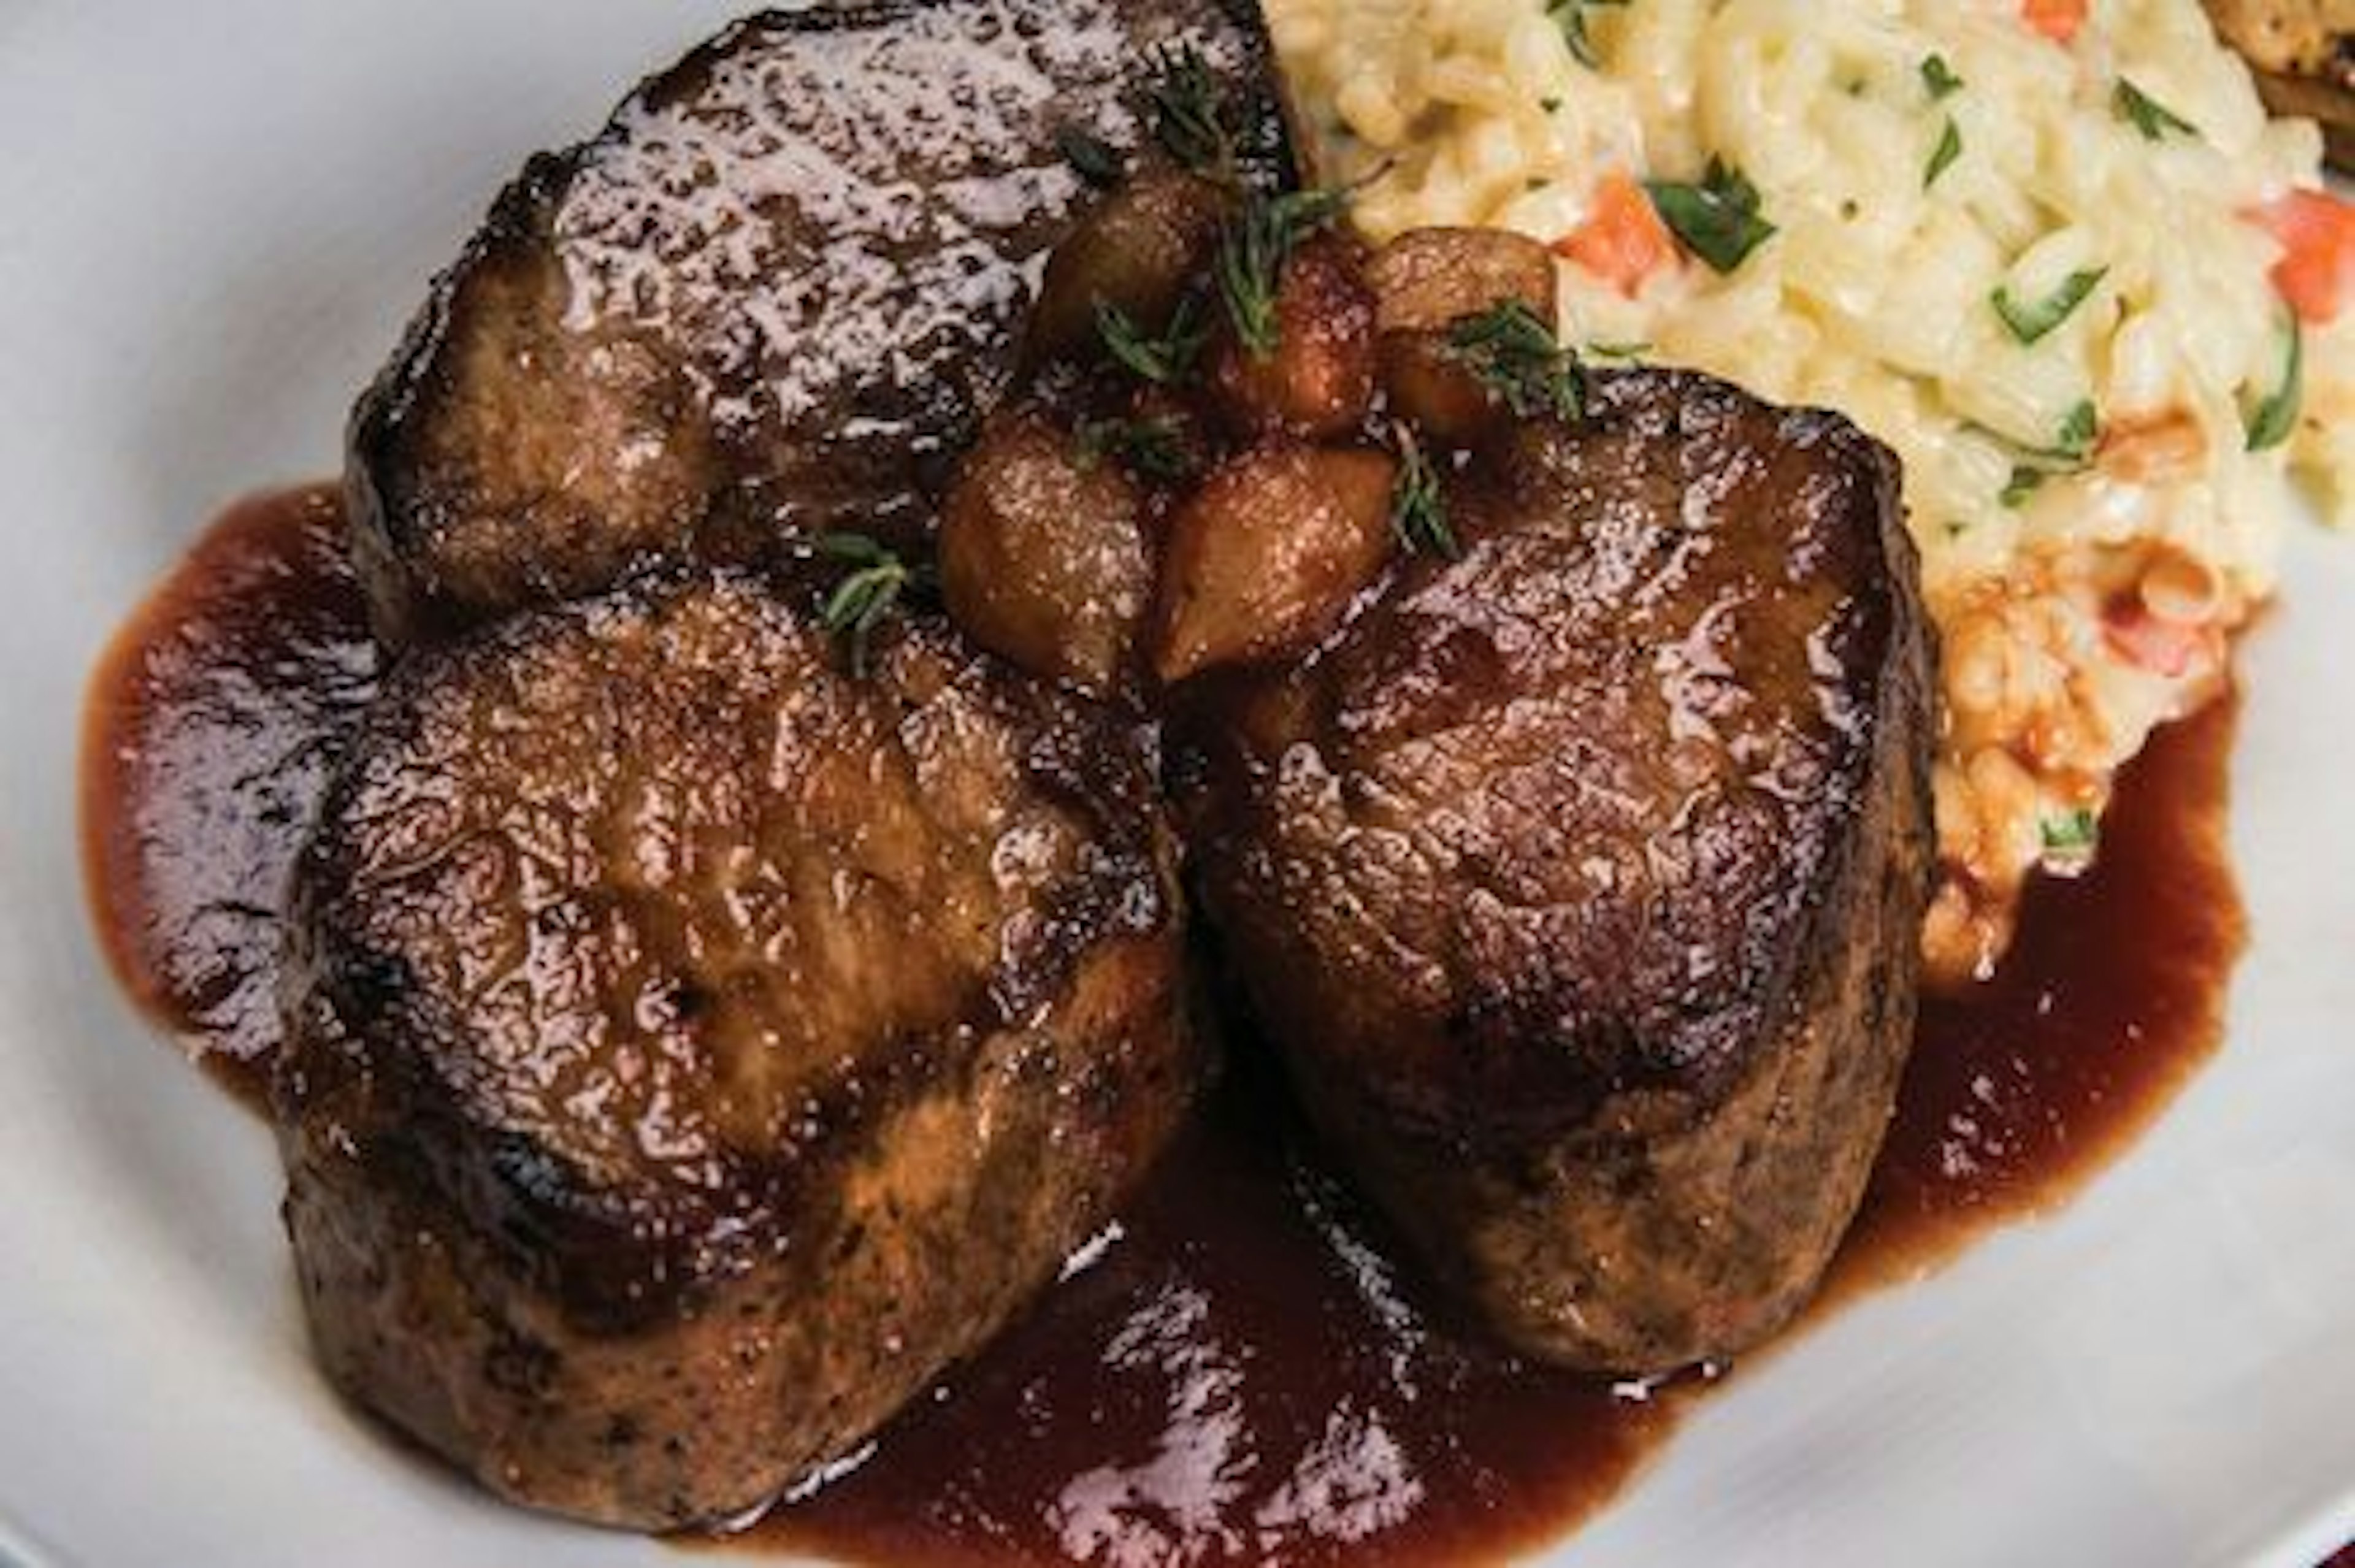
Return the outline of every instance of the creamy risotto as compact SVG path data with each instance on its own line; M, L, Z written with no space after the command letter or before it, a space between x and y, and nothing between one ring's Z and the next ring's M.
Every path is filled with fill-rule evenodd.
M1275 39L1331 178L1368 176L1357 212L1375 238L1426 224L1497 223L1557 244L1569 337L1593 353L1706 368L1779 400L1838 407L1900 452L1928 599L1943 636L1946 720L1935 785L1945 883L1926 935L1934 972L1949 980L1987 973L2004 945L2024 877L2087 864L2115 773L2157 725L2211 698L2225 681L2230 636L2273 589L2276 542L2302 487L2334 522L2355 513L2355 336L2340 315L2348 213L2318 190L2319 136L2308 123L2267 121L2242 64L2218 44L2195 0L1269 0Z

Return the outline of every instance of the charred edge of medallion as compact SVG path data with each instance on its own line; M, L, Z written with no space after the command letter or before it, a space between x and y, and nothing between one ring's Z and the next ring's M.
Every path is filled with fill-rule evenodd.
M927 620L895 626L854 677L806 594L693 571L508 621L403 660L353 743L295 873L285 1047L277 1080L290 1231L315 1343L336 1384L509 1498L604 1523L661 1529L728 1520L856 1444L947 1365L986 1341L1127 1194L1191 1104L1203 1059L1185 1007L1183 917L1144 733L1014 675Z

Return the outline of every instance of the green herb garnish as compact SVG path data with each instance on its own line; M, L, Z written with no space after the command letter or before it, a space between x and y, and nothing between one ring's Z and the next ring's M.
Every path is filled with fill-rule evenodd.
M1410 551L1433 554L1454 560L1461 555L1460 547L1450 528L1446 505L1438 473L1408 427L1401 422L1391 427L1401 465L1392 488L1390 517L1392 528L1401 546Z
M1512 299L1456 321L1448 330L1448 354L1463 364L1518 418L1548 412L1573 421L1583 412L1583 375L1575 354L1559 344L1550 326L1527 303Z
M1189 42L1177 47L1162 47L1152 56L1156 77L1147 93L1154 120L1154 133L1172 157L1190 172L1225 180L1233 178L1240 133L1220 80L1199 48Z
M2116 117L2133 123L2147 141L2160 142L2170 132L2199 140L2202 134L2197 126L2146 94L2129 80L2120 78L2113 93L2113 109Z
M1181 481L1190 475L1194 466L1177 422L1164 416L1139 420L1085 421L1077 428L1078 455L1084 468L1110 457L1146 479L1167 483Z
M1920 75L1933 101L1940 101L1963 89L1966 83L1953 69L1942 55L1934 52L1923 59L1919 68Z
M1316 189L1270 197L1255 194L1247 198L1241 211L1222 229L1214 267L1219 290L1238 341L1253 358L1264 359L1273 353L1281 334L1274 306L1284 268L1301 240L1335 222L1347 207L1350 193L1338 189Z
M2246 450L2252 453L2264 452L2286 443L2296 430L2302 402L2303 336L2299 321L2294 314L2289 318L2286 358L2282 381L2246 420Z
M1573 57L1588 69L1599 69L1601 62L1587 29L1587 13L1591 8L1625 6L1632 0L1548 0L1547 15L1560 29Z
M2014 299L2007 286L1999 286L1988 296L1994 308L2016 340L2024 346L2035 344L2060 325L2089 297L2106 274L2107 267L2073 272L2051 293L2039 301L2023 303Z
M1939 178L1961 155L1963 149L1962 140L1956 122L1950 114L1945 120L1942 133L1926 165L1923 178L1923 187L1926 190L1934 187Z
M2098 844L2098 825L2096 814L2092 807L2079 806L2061 813L2041 816L2039 825L2041 846L2047 855L2067 859L2083 859L2092 858Z
M1065 160L1085 183L1101 190L1118 185L1125 167L1121 154L1106 141L1075 126L1066 126L1057 133L1058 147Z
M863 677L868 669L869 639L877 627L890 615L911 586L922 580L921 571L905 563L898 554L865 534L837 532L820 535L816 542L820 555L852 568L826 598L819 621L826 632L847 640L853 673Z
M1633 360L1653 351L1655 346L1647 341L1628 342L1594 342L1584 345L1582 353L1594 357L1619 360Z
M2085 398L2072 407L2056 432L2054 442L2046 447L2026 449L2026 460L2015 465L1998 498L2006 508L2018 508L2049 479L2083 471L2089 464L2099 432L2099 411L2092 400Z
M1644 186L1657 214L1685 246L1720 273L1729 273L1777 229L1760 217L1760 195L1743 174L1712 157L1700 183L1646 181Z
M2015 465L1998 496L2000 505L2009 509L2018 509L2057 471L2024 464Z
M1119 364L1144 380L1158 385L1174 384L1188 374L1205 336L1191 299L1181 301L1163 332L1157 336L1148 333L1118 306L1100 300L1095 306L1095 325L1105 351Z

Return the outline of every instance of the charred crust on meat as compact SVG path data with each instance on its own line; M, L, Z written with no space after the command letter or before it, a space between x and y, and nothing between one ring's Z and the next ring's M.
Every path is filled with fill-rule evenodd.
M1597 1371L1655 1371L1741 1349L1771 1332L1807 1296L1861 1192L1911 1032L1918 927L1930 874L1931 643L1891 456L1836 414L1774 409L1711 379L1662 370L1593 371L1583 421L1513 421L1449 482L1462 558L1398 557L1345 624L1293 667L1247 672L1180 695L1172 773L1204 907L1318 1127L1433 1265L1523 1349Z
M1143 731L980 656L930 614L906 619L862 678L844 672L816 616L820 584L682 568L411 650L346 750L295 872L278 1104L289 1177L287 1221L321 1360L342 1387L510 1497L608 1522L669 1528L736 1514L834 1456L1006 1318L1136 1180L1177 1127L1204 1066L1182 1007L1184 914Z
M597 136L530 160L432 291L392 358L355 406L347 431L346 489L357 559L380 634L394 644L428 640L517 607L601 590L650 562L687 556L730 564L766 560L783 540L849 524L904 545L922 539L953 464L1015 371L1018 321L1039 261L1070 224L1088 189L1060 148L1073 101L1106 106L1090 131L1127 156L1150 134L1126 101L1144 88L1156 46L1182 41L1203 50L1247 104L1260 178L1279 179L1290 163L1268 47L1255 8L1217 0L948 0L763 12L745 19L630 93ZM995 182L1002 198L975 206L954 188L979 176ZM938 116L963 116L964 135L940 136Z

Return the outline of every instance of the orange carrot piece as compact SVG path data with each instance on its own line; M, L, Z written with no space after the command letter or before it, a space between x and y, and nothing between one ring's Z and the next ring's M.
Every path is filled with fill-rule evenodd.
M2270 273L2277 290L2303 321L2318 325L2334 320L2355 295L2355 206L2318 190L2296 189L2249 215L2279 240L2285 251Z
M2021 15L2027 25L2048 38L2065 44L2073 40L2088 18L2089 0L2022 0Z
M1555 244L1556 251L1617 289L1624 296L1634 298L1650 275L1675 257L1674 241L1639 184L1624 171L1606 175L1596 187L1591 212L1581 225Z

